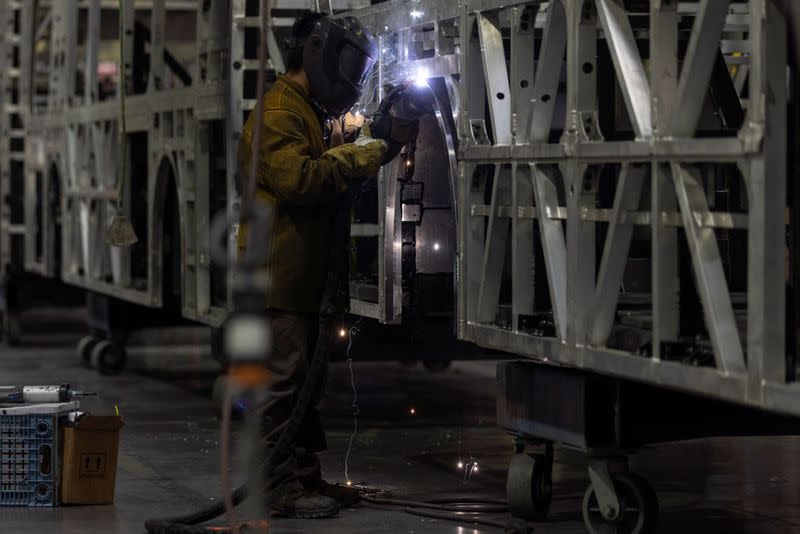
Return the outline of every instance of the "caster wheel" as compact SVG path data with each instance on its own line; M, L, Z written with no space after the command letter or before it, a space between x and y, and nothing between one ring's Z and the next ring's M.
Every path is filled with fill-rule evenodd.
M424 360L423 365L428 371L436 373L438 372L442 372L449 368L452 362L449 360Z
M613 482L620 504L619 515L614 519L609 519L603 516L592 484L587 488L583 501L582 512L586 528L590 534L649 534L655 531L658 519L659 510L657 496L648 482L642 478L631 474L615 475Z
M552 499L552 465L543 454L523 454L514 454L510 465L506 485L506 490L509 507L513 517L521 518L534 521L541 521L545 519L549 511Z
M86 336L81 338L77 345L76 350L82 364L88 367L91 366L91 352L94 346L100 341L91 336Z
M116 344L104 340L99 342L91 349L90 356L91 365L100 373L106 375L113 375L118 374L124 369L127 356L123 348Z

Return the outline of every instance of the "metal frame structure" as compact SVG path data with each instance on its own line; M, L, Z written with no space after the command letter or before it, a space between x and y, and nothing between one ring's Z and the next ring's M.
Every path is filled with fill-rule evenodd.
M531 2L407 2L375 7L361 18L402 31L433 32L454 20L459 29L458 80L459 171L458 220L458 337L484 346L547 361L791 413L800 413L799 386L788 381L785 341L785 255L787 60L786 21L772 2L650 2L649 23L645 36L634 34L632 16L618 0ZM619 304L628 251L636 227L649 228L652 251L652 356L644 356L610 347L608 343ZM698 137L696 133L706 99L712 67L720 48L746 51L749 86L745 121L737 135ZM693 367L661 358L663 342L678 340L678 228L685 236L714 358L714 366ZM618 84L632 130L631 139L606 141L599 127L597 55L602 40L609 50ZM718 229L747 230L746 335L741 337L715 233ZM731 164L737 167L747 188L747 212L711 210L703 173L710 164ZM543 255L555 329L554 337L537 336L520 327L520 318L534 313L534 254ZM614 166L614 202L609 209L597 209L599 172L602 166ZM566 68L565 113L561 137L551 139L561 68ZM680 18L693 21L685 56L678 51ZM511 273L511 302L499 301L505 268ZM544 19L538 54L533 62L534 18ZM636 42L645 40L653 52L645 61ZM600 250L597 230L601 224L608 227ZM504 307L510 309L510 316L499 320ZM541 238L534 240L535 225Z
M798 91L787 83L787 22L773 0L721 0L626 2L619 0L396 0L365 8L366 2L337 3L336 8L363 7L354 11L408 69L444 85L436 94L437 121L443 137L454 213L457 335L460 339L523 356L787 413L800 414L800 389L786 354L785 242L787 203L787 103ZM137 9L149 9L150 57L145 91L128 87L128 126L148 151L126 156L146 159L146 177L131 171L128 199L143 193L146 218L142 250L110 249L103 241L104 229L114 214L118 107L116 99L101 101L95 91L97 55L106 3L99 1L0 2L0 24L7 29L0 56L3 109L0 193L13 204L23 194L23 208L3 208L0 253L3 267L19 262L19 250L24 250L24 268L92 291L149 307L162 306L165 217L179 212L182 309L186 318L218 325L226 314L225 299L214 299L214 274L209 255L209 213L223 194L229 218L236 219L235 150L244 117L256 101L248 80L257 65L247 46L260 21L244 0L130 2L122 15L126 34L135 37ZM377 299L352 298L352 311L390 323L402 322L405 294L402 286L403 208L396 179L402 159L383 170L378 181L377 224L355 225L353 235L378 241ZM680 341L680 323L687 279L696 286L713 363L697 367L667 357L665 346ZM623 291L633 240L649 241L642 328L652 350L616 341L632 296ZM195 52L189 87L166 87L165 34L170 13L183 10L195 15ZM720 57L745 116L734 129L717 109L722 128L704 129L714 68ZM716 209L714 176L721 168L737 177L745 192L744 209ZM746 254L736 265L720 253L720 232L732 232L744 241ZM374 87L360 104L366 112L381 96L388 72L382 56ZM730 292L730 269L747 269L746 290ZM534 332L526 324L543 311L551 318L552 332ZM281 69L275 32L268 32L275 69ZM130 75L137 67L132 46L123 62ZM175 183L177 206L165 206L169 183ZM309 2L280 1L275 8L309 8ZM690 273L678 268L684 240ZM42 56L35 45L47 36L49 54ZM42 208L56 194L61 211ZM616 80L610 93L600 90L607 80ZM603 132L611 114L614 136ZM55 228L62 228L59 260ZM612 192L605 206L602 191Z
M210 208L219 198L209 198L212 191L224 197L231 221L237 217L238 201L235 188L236 148L245 113L252 109L254 98L245 94L245 76L257 68L255 59L246 55L245 41L250 30L258 31L259 17L250 15L245 0L219 0L199 2L164 0L126 2L122 15L125 34L132 45L139 34L136 21L146 20L149 54L146 66L137 63L135 46L126 47L123 63L127 73L127 122L132 148L144 141L148 149L145 154L128 152L127 158L147 160L144 168L130 165L125 199L131 210L132 184L144 193L139 249L114 249L104 242L105 229L115 213L117 173L120 159L118 136L119 94L106 101L98 94L98 53L108 20L118 16L116 2L67 0L0 3L4 34L3 113L2 196L24 204L18 209L5 209L0 257L3 270L11 265L99 293L148 307L161 307L164 289L162 264L165 215L179 211L183 308L184 317L219 325L226 315L226 302L212 299L212 268L209 252ZM196 51L189 70L191 85L166 87L165 47L168 23L176 13L193 14ZM275 10L304 10L317 6L309 0L281 0L272 4ZM283 69L273 31L269 32L274 68ZM165 198L171 182L177 191L177 206L165 206ZM132 80L140 72L147 73L146 87L135 90ZM274 18L275 28L289 26L293 18ZM55 228L61 226L63 247L56 247ZM213 185L215 170L224 172L223 182ZM42 203L50 197L58 200L46 210ZM132 263L143 260L147 263L137 273ZM365 2L356 0L343 7L362 7ZM211 134L215 127L223 131L218 137ZM22 212L25 220L11 219Z

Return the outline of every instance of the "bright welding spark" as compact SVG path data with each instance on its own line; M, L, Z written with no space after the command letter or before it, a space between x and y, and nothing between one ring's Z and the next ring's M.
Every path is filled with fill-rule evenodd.
M347 486L352 486L352 481L349 480L346 482Z
M428 87L428 79L430 76L428 69L424 68L419 68L421 69L417 70L414 76L414 84L418 87Z
M464 466L464 465L462 461L459 461L457 464L458 469L462 469Z
M413 18L419 18L423 16L424 14L424 12L417 10L415 10L410 12L410 16Z
M346 330L343 327L339 332L339 336L342 338L344 338L347 334Z
M411 415L415 415L416 411L414 407L410 408L409 412Z
M435 251L441 250L440 249L440 244L437 242L435 242L433 247Z
M478 464L479 463L475 462L472 469L473 473L476 472L478 472Z

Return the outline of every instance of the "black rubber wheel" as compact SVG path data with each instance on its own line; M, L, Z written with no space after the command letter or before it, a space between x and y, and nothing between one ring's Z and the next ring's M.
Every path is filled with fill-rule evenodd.
M509 507L513 517L536 521L543 521L548 515L552 499L552 465L544 454L527 454L523 453L513 455L509 469L506 484L506 490Z
M125 350L119 345L106 340L98 342L91 350L90 357L91 365L100 373L106 375L112 375L119 374L125 367L127 356Z
M92 336L86 336L80 339L76 347L76 351L81 363L87 367L91 366L91 352L94 347L99 341L98 339Z
M620 503L620 510L617 518L612 520L605 518L602 514L592 484L587 488L583 501L582 512L585 525L589 534L649 534L654 532L658 521L659 510L657 497L652 487L644 478L631 474L621 474L615 476L613 480L615 489Z
M423 360L423 365L428 371L436 373L438 372L442 372L448 369L452 363L451 360Z

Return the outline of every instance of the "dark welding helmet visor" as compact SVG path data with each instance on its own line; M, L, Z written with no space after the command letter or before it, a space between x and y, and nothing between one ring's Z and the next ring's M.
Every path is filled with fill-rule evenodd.
M351 109L360 98L366 81L378 56L378 47L372 35L353 16L335 20L326 18L317 22L304 48L303 61L304 69L309 80L314 98L324 108L332 115L339 115Z

